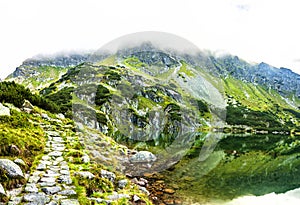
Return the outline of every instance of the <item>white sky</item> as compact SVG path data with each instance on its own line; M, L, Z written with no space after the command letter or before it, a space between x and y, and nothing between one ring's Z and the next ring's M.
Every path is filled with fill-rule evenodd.
M26 59L40 53L52 53L64 50L95 49L99 48L104 44L116 38L126 34L142 31L160 31L172 33L187 39L202 49L225 51L238 56L250 62L259 62L263 61L277 67L288 67L300 74L300 31L299 27L300 11L300 1L295 0L170 0L58 0L0 0L0 78L4 78Z

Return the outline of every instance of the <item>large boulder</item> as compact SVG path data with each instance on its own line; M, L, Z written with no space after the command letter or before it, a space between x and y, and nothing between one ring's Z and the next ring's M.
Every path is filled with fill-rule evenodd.
M8 159L0 159L0 169L7 173L8 176L14 178L24 178L24 175L21 169L17 164L12 161Z
M133 163L138 163L153 162L157 160L156 156L152 153L148 151L140 151L138 152L129 158L129 161Z
M7 106L6 108L1 102L0 105L0 116L10 116L10 110Z

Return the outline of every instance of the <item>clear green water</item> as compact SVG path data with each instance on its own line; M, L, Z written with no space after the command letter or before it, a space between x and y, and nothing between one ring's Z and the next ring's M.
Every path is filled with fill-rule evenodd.
M184 199L187 204L195 203L204 203L214 201L228 201L241 196L250 195L259 196L273 192L278 193L282 193L300 187L300 154L297 147L292 147L294 142L298 140L297 137L274 135L249 135L247 136L238 135L234 136L228 136L219 141L214 150L204 161L199 161L199 157L195 154L191 157L185 157L178 163L172 171L167 171L163 172L166 182L170 185L176 185L179 187L175 194Z

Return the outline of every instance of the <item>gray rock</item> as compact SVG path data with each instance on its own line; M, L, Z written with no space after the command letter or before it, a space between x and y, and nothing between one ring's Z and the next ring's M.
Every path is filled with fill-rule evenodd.
M8 205L17 205L21 204L23 197L12 197L8 203Z
M61 191L63 189L61 187L57 186L53 187L43 187L42 190L43 192L49 195L50 193L51 195Z
M39 205L43 205L49 202L50 200L50 198L45 195L47 194L43 193L31 193L29 194L25 194L24 197L24 201L29 202L34 202L34 203Z
M25 192L36 193L38 192L38 187L37 189L36 184L27 184L25 188Z
M0 197L2 195L6 196L6 190L5 192L4 188L0 182Z
M65 141L59 136L54 136L53 139L54 142L58 142L61 143Z
M51 152L47 155L51 156L56 157L61 157L63 153L59 151L54 151L52 152Z
M114 181L116 177L117 176L113 173L105 170L101 170L101 177L109 179L111 182L115 182Z
M53 137L57 136L60 136L60 133L56 131L46 131L46 135L47 134L50 136L55 136Z
M0 159L0 169L7 173L10 177L17 178L24 178L24 175L20 167L12 161L8 159Z
M14 163L21 165L26 166L26 163L21 159L18 158L14 160Z
M42 112L41 117L46 120L50 120L51 119L47 114L43 113Z
M11 197L12 198L17 196L21 194L23 190L23 187L18 187L20 188L16 188L9 190L6 191L7 195Z
M29 177L28 182L31 183L37 183L40 179L41 178L37 175L33 175Z
M62 175L58 178L58 182L60 183L63 183L68 184L66 185L72 184L72 180L70 176L66 175Z
M134 163L138 163L153 162L157 160L156 156L150 152L148 151L140 151L138 152L129 158L130 162Z
M65 200L61 200L61 205L80 205L79 201L76 199L63 199Z
M50 187L56 185L56 182L39 182L38 184L42 187Z
M6 108L1 102L0 105L0 116L10 116L10 110L7 106Z
M61 113L60 113L55 116L60 119L65 119L65 116Z
M42 182L55 182L56 180L56 178L54 177L44 177L39 180Z
M115 201L122 198L129 198L131 197L127 194L119 194L116 192L115 192L111 195L107 196L108 199L114 201Z
M60 173L64 175L70 175L70 172L67 170L61 170Z
M133 201L136 202L140 200L140 199L141 198L136 195L133 196Z
M126 187L128 183L128 180L127 179L123 179L123 180L118 181L118 187L122 189Z
M51 201L46 205L58 205L60 204L56 201Z
M83 163L89 163L90 161L90 157L86 154L84 154L81 159Z
M69 196L74 195L76 195L76 192L74 190L70 189L66 190L64 190L59 192L58 194L61 195Z
M85 171L81 171L79 172L75 172L75 175L79 176L86 179L92 179L96 176L91 173L92 172Z
M139 186L139 190L145 193L146 195L150 195L150 193L145 187Z
M45 170L47 167L47 165L43 163L42 163L38 164L38 165L36 169L39 170Z

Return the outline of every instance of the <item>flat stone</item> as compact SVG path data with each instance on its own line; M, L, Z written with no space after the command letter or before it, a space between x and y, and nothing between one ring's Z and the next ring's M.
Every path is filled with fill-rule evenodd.
M30 183L32 184L27 184L25 188L25 192L36 193L38 192L38 187L37 189L36 184L34 184Z
M70 176L66 175L62 175L58 178L58 182L60 183L63 183L68 184L66 185L72 184L72 180Z
M55 151L64 151L65 149L65 147L53 147L52 149Z
M36 169L39 170L45 170L47 168L46 164L42 163L38 164L38 165Z
M56 166L62 162L63 160L64 162L64 158L62 157L58 157L58 159L57 157L53 163L54 166Z
M62 165L61 168L61 170L69 170L69 166L67 165Z
M49 160L52 158L50 156L46 155L45 154L42 158L42 160L46 160L44 161Z
M17 164L12 161L8 159L0 159L0 169L7 173L8 175L9 176L13 178L24 178L24 175L21 169Z
M45 193L38 192L40 193L35 193L25 194L24 197L24 201L29 202L33 202L39 205L43 205L49 202L50 200L50 198L45 195Z
M37 183L40 179L40 177L36 175L32 175L34 176L30 176L28 180L29 183Z
M56 182L39 182L38 184L42 187L50 187L56 185Z
M55 136L53 137L57 136L60 136L60 133L56 131L46 131L47 134L51 136Z
M6 191L7 195L11 197L11 198L16 197L20 194L22 193L23 189L23 187L18 187L20 188L16 188L9 190Z
M71 190L65 190L58 192L59 195L63 195L67 196L76 195L76 192L74 190L70 189Z
M39 180L42 182L55 182L56 180L56 178L52 177L44 177Z
M12 197L8 203L8 205L19 205L22 201L23 197Z
M56 201L51 201L46 205L58 205L60 204Z
M52 140L55 142L64 142L63 138L60 136L52 136Z
M60 175L61 174L57 173L50 174L47 173L42 176L46 177L50 177L54 178L60 176Z
M54 157L61 157L63 153L59 151L54 151L52 152L51 152L47 155Z
M60 173L64 175L70 175L70 172L67 170L61 170Z
M111 195L107 196L108 199L114 201L115 201L122 198L129 198L131 197L127 194L119 194L116 192L115 192Z
M61 200L61 205L80 205L79 201L76 199L63 199L65 200Z
M68 166L68 163L65 161L64 161L59 164L62 166Z
M75 175L79 176L86 179L92 179L96 176L91 173L92 172L85 171L81 171L79 172L75 172Z
M63 189L61 187L57 186L53 187L44 187L43 186L42 191L47 194L51 194L51 195L61 191Z
M50 165L49 170L59 173L60 169L60 167L58 166L51 166Z

